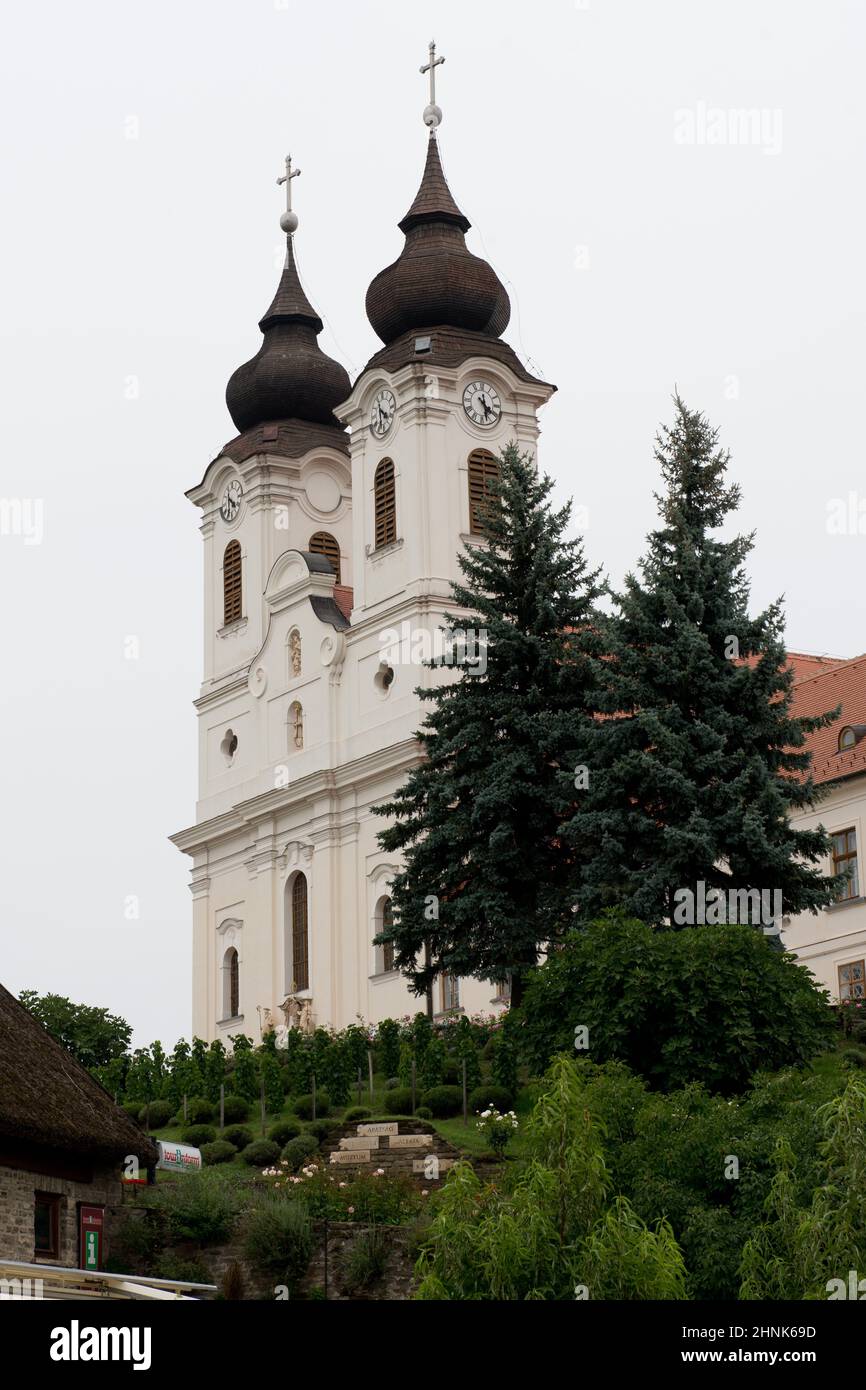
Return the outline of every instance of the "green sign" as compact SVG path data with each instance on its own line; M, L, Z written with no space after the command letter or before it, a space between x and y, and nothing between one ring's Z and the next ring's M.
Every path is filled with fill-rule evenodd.
M91 1269L95 1270L99 1268L98 1243L99 1239L97 1230L89 1230L85 1232L85 1260L84 1265L85 1269Z

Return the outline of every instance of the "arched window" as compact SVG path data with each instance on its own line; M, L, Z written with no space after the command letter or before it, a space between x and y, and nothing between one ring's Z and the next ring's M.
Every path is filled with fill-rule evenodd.
M385 896L378 903L375 916L376 928L376 936L391 929L393 924L392 898ZM394 942L387 942L376 947L376 957L377 973L387 973L394 970Z
M378 549L393 543L397 539L396 520L396 506L394 465L392 459L386 458L377 465L374 480L375 548Z
M307 882L304 873L298 873L291 884L291 959L289 989L293 992L309 989L308 895Z
M468 472L470 533L483 536L486 532L485 513L491 501L488 485L492 482L498 482L500 473L499 464L496 458L488 449L476 449L468 457Z
M300 702L294 701L289 708L288 726L289 734L289 747L298 750L302 749L304 745L303 711Z
M321 531L316 533L310 538L308 546L309 552L321 555L328 559L336 575L336 583L341 584L341 562L339 545L335 537L329 533Z
M242 566L241 547L236 539L229 543L224 552L223 567L224 611L224 626L228 625L242 618Z
M231 1019L239 1016L239 960L237 948L231 947L225 953L223 960L223 1013L224 1019Z
M841 730L838 740L838 747L839 751L845 751L856 746L857 738L855 728L848 726Z

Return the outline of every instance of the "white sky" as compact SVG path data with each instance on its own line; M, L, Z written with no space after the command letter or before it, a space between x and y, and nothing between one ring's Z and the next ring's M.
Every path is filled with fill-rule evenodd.
M864 365L864 6L844 0L535 0L439 0L435 6L398 0L178 0L17 3L7 8L0 66L3 200L0 339L4 443L0 495L43 504L43 543L0 534L4 642L0 979L15 992L27 986L110 1007L134 1024L137 1044L188 1034L190 1023L190 864L165 838L192 820L196 787L194 699L201 673L201 548L196 512L183 495L234 430L223 403L226 379L259 345L257 325L279 278L282 159L289 149L304 173L295 186L299 262L308 293L328 324L321 344L356 374L378 345L363 313L367 283L400 249L396 223L410 205L423 169L425 83L418 73L432 29L447 63L439 72L442 152L454 196L475 225L468 242L508 280L515 312L506 339L561 388L543 416L542 464L589 514L588 554L619 582L654 523L652 437L675 387L720 426L745 495L739 524L758 533L752 568L755 606L786 593L790 647L849 656L866 648L862 622L866 535L827 534L830 499L866 494L861 407ZM716 109L762 111L765 135L748 144L682 143L689 112L698 132ZM125 921L124 902L139 897L140 920ZM128 636L141 643L137 662L123 658Z

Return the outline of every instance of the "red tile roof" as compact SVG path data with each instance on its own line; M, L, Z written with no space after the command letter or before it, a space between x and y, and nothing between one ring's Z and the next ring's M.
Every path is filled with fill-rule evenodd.
M866 772L866 737L850 749L840 752L837 747L840 731L848 725L866 724L866 654L840 661L813 674L798 675L800 671L807 671L809 663L834 661L834 658L817 658L791 652L790 659L795 671L792 711L798 717L817 716L841 705L841 715L828 726L818 730L809 737L807 744L813 756L812 773L816 783L827 783Z
M333 598L345 618L350 621L353 605L353 588L335 584L333 591Z

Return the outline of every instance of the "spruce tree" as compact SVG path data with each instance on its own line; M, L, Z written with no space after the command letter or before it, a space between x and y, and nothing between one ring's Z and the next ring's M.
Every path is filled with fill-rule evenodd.
M418 735L424 757L389 804L375 808L394 823L378 837L385 851L403 853L404 866L392 886L394 961L417 994L423 994L441 972L498 981L511 975L513 1003L520 1000L523 979L547 944L559 938L571 923L570 853L557 832L574 797L559 775L573 764L573 749L581 725L590 723L599 678L594 604L600 592L597 572L588 572L582 541L566 538L571 505L556 509L550 504L551 479L539 476L531 458L511 445L501 454L499 481L491 484L483 518L486 543L468 546L459 559L463 580L451 587L456 610L443 621L456 653L462 651L460 634L470 628L484 635L485 671L464 661L457 675L418 692L432 706Z
M629 574L602 629L607 649L605 713L583 744L590 779L564 832L571 845L592 846L592 855L579 861L579 917L589 919L611 904L651 923L674 922L677 890L718 889L781 891L784 914L816 909L833 901L838 880L822 876L815 862L829 850L824 829L794 829L789 816L818 799L804 746L807 735L834 717L794 718L791 714L793 675L786 658L781 600L751 618L745 562L755 543L752 534L725 539L718 531L737 509L741 491L726 480L729 457L703 414L689 410L676 395L674 424L657 434L655 454L665 487L656 497L662 525L650 535L639 575Z

